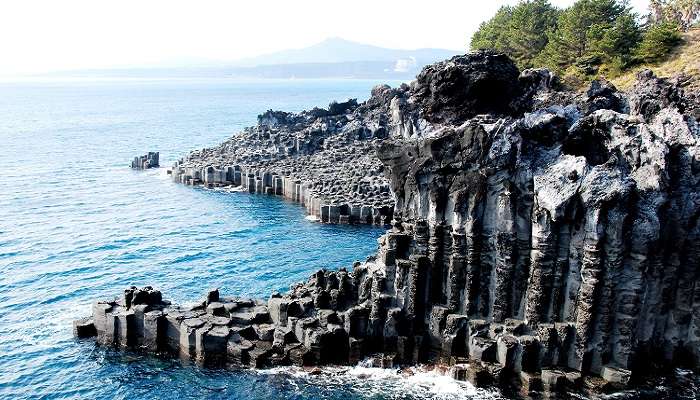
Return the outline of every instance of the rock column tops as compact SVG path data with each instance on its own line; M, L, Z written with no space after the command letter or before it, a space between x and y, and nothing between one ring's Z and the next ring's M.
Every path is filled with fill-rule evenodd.
M362 223L384 225L391 220L394 203L384 171L384 167L375 155L375 146L385 135L384 129L371 129L359 126L352 113L358 106L354 99L344 103L332 103L328 110L316 109L298 114L271 111L259 116L258 126L247 129L215 148L193 152L175 164L170 173L176 182L213 187L228 186L239 187L246 192L281 196L304 205L310 214L322 222L335 223Z
M155 168L159 167L159 152L148 152L147 154L142 156L138 156L134 158L131 164L131 169L146 169Z
M468 380L479 386L499 385L522 390L526 393L582 388L584 381L596 385L624 386L630 378L630 371L607 364L596 377L567 366L576 346L575 323L543 323L533 327L525 321L513 318L498 321L454 312L446 306L424 302L432 294L427 288L430 276L427 261L411 254L410 246L416 232L394 231L384 235L380 252L383 258L355 265L352 271L318 271L306 283L294 285L286 295L273 294L267 301L221 296L218 290L211 290L202 301L191 307L178 306L162 299L159 292L148 287L142 289L128 288L120 300L95 302L92 317L75 321L74 330L77 337L94 337L99 344L148 352L168 354L209 367L246 368L267 368L283 366L352 365L369 358L377 366L392 367L422 363L447 364L456 379Z

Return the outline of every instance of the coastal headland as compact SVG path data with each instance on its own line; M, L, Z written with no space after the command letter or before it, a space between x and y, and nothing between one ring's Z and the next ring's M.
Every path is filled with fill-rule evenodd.
M494 385L514 388L525 396L569 390L594 391L624 388L655 365L697 368L700 356L700 132L697 94L685 92L681 79L658 78L649 70L640 73L633 88L623 94L605 80L595 80L585 94L561 89L555 76L545 69L518 70L508 56L481 50L426 67L410 85L376 87L365 103L350 101L296 114L270 111L260 116L259 123L217 147L194 152L177 163L171 173L177 181L190 184L241 186L249 192L282 195L302 203L323 222L365 222L391 224L374 256L348 270L322 270L283 294L273 293L267 300L227 297L213 289L195 307L174 306L153 288L128 288L119 299L94 302L93 315L74 323L76 337L95 337L99 344L172 354L210 366L263 368L284 365L351 365L369 357L380 367L422 364L449 364L452 375L480 386Z

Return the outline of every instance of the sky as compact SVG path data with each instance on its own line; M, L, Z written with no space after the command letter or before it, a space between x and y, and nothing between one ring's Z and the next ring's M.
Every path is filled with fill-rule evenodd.
M502 4L515 4L519 0L354 0L350 1L324 0L205 0L191 1L169 0L2 0L0 4L0 75L22 75L61 70L172 65L190 62L234 60L286 49L306 47L330 37L341 37L345 39L389 48L412 49L427 47L466 51L469 38L481 22L491 17ZM637 12L645 12L649 0L631 0ZM572 4L574 0L551 0L554 5L562 7Z

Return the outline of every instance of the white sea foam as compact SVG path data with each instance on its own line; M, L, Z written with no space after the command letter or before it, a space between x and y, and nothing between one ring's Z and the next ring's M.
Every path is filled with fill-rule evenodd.
M225 186L227 187L223 187L219 188L219 190L230 193L242 192L246 192L247 191L244 187L240 186Z
M287 376L290 384L301 389L306 385L323 386L329 388L341 388L352 389L368 397L378 396L384 398L449 399L497 399L502 398L497 392L477 388L469 383L455 380L448 375L448 371L418 367L403 369L389 369L370 367L365 362L353 367L328 367L309 369L298 367L281 367L258 371L257 373Z
M168 174L168 168L158 167L159 168L154 168L146 170L145 169L146 174L155 176L159 179L163 180L167 180L171 179L171 175Z
M208 190L218 192L230 193L247 192L247 189L246 189L241 186L227 186L209 187L205 185L196 186L204 190Z

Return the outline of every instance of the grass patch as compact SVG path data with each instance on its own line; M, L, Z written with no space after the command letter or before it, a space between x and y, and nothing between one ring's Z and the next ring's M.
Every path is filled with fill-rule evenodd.
M647 64L636 66L620 76L611 80L616 87L621 90L627 90L631 88L636 80L636 76L638 72L647 68L653 70L656 75L660 77L671 77L680 74L684 74L690 78L689 83L689 87L696 90L700 88L700 28L695 28L683 34L684 43L674 49L670 55L666 60L659 63Z

